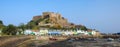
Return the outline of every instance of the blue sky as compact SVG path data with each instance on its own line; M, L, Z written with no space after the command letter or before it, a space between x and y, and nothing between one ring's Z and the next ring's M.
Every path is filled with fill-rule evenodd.
M2 20L3 21L5 25L11 24L18 25L21 23L25 23L25 24L31 20L33 16L40 15L43 13L41 12L47 12L45 11L53 12L57 12L61 14L62 14L62 16L68 19L68 21L72 22L72 23L85 25L87 27L92 29L96 29L100 31L101 32L106 33L110 33L110 32L114 33L116 32L120 32L120 20L119 22L120 18L120 0L0 0L0 20Z

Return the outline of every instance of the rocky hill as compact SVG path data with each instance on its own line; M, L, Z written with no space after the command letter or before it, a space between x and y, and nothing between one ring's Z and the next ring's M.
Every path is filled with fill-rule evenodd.
M52 12L43 12L42 15L34 16L32 20L30 21L35 22L36 25L40 27L48 27L61 28L73 28L78 27L76 28L81 27L85 27L81 25L78 25L80 26L73 24L75 23L69 23L67 19L63 17L62 16L61 14Z

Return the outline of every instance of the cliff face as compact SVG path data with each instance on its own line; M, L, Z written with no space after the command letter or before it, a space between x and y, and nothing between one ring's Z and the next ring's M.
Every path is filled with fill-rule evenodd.
M67 28L72 27L75 25L70 26L72 25L66 20L68 19L65 19L65 18L60 15L62 14L51 12L43 12L43 14L39 16L34 16L32 20L33 21L37 21L38 26L44 26L57 27L55 26L62 27L69 27Z

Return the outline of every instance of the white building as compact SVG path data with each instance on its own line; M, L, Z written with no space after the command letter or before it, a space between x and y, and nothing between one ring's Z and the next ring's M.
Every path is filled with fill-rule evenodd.
M92 35L96 35L96 31L94 30L92 30Z
M26 35L34 34L36 33L31 30L25 30L24 33Z
M40 35L47 35L48 31L48 29L40 29L39 32Z
M81 35L87 35L88 34L87 31L81 30L77 30L77 33Z

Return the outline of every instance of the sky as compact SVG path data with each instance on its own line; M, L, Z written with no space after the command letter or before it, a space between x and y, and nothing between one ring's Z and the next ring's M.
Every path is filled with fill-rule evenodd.
M25 24L30 21L33 17L34 16L38 15L42 15L42 12L51 12L60 13L62 16L63 17L67 18L69 22L71 22L77 24L85 25L88 28L92 29L96 29L100 31L102 33L113 33L120 32L120 20L119 22L120 18L120 0L0 0L0 20L2 20L5 25L12 24L17 25L15 26L22 24L20 23L25 23Z

